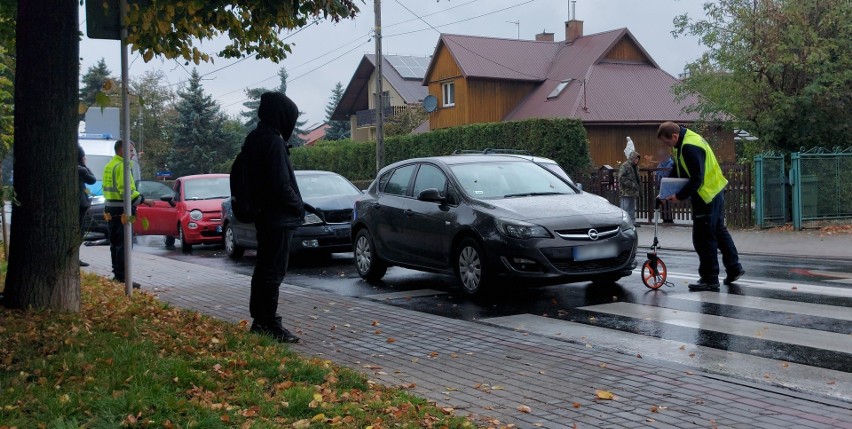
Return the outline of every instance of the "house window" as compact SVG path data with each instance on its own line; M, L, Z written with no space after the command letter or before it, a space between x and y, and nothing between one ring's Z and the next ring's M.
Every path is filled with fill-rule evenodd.
M442 83L443 102L443 106L447 107L455 105L455 86L454 82Z
M567 79L561 81L547 97L548 100L556 98L561 94L564 90L574 79Z

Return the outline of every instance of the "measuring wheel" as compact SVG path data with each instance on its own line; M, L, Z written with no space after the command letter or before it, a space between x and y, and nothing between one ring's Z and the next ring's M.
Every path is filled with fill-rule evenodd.
M641 270L642 280L646 287L655 290L666 284L667 270L665 263L660 259L655 256L653 258L649 258L643 265Z

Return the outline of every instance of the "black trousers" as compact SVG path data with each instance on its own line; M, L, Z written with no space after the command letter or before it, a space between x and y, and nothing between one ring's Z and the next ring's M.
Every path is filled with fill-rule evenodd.
M728 273L738 273L742 268L738 256L738 252L730 234L725 225L724 216L724 192L720 192L710 203L706 203L697 196L692 198L693 220L693 245L699 257L699 275L703 281L717 284L720 270L717 253L721 251L723 264Z
M80 206L79 209L79 223L81 236L84 240L87 230L87 225L85 224L85 220L88 208L89 207Z
M250 306L250 315L256 322L264 324L273 324L277 313L280 284L285 276L288 267L290 242L295 231L293 227L279 226L270 226L260 223L256 223L257 237L257 259L251 282Z
M111 217L108 223L108 236L110 243L110 253L114 276L119 281L123 282L125 279L125 265L124 254L125 250L124 233L124 226L121 221L121 217L124 212L124 207L105 207L104 209Z

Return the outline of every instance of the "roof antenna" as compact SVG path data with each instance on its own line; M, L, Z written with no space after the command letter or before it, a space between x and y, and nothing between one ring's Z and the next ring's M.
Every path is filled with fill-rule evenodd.
M570 19L572 20L576 20L576 0L575 1L571 1L571 6Z

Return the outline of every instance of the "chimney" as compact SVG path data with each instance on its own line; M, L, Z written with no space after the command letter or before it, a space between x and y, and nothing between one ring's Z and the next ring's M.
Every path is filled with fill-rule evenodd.
M569 44L573 43L578 38L583 36L583 21L576 20L576 1L571 2L570 20L566 22L566 43Z
M555 40L554 37L554 33L550 33L543 31L543 32L536 35L535 38L536 41L543 41L552 42Z
M583 21L573 19L566 22L566 43L570 44L574 42L578 38L583 36Z

